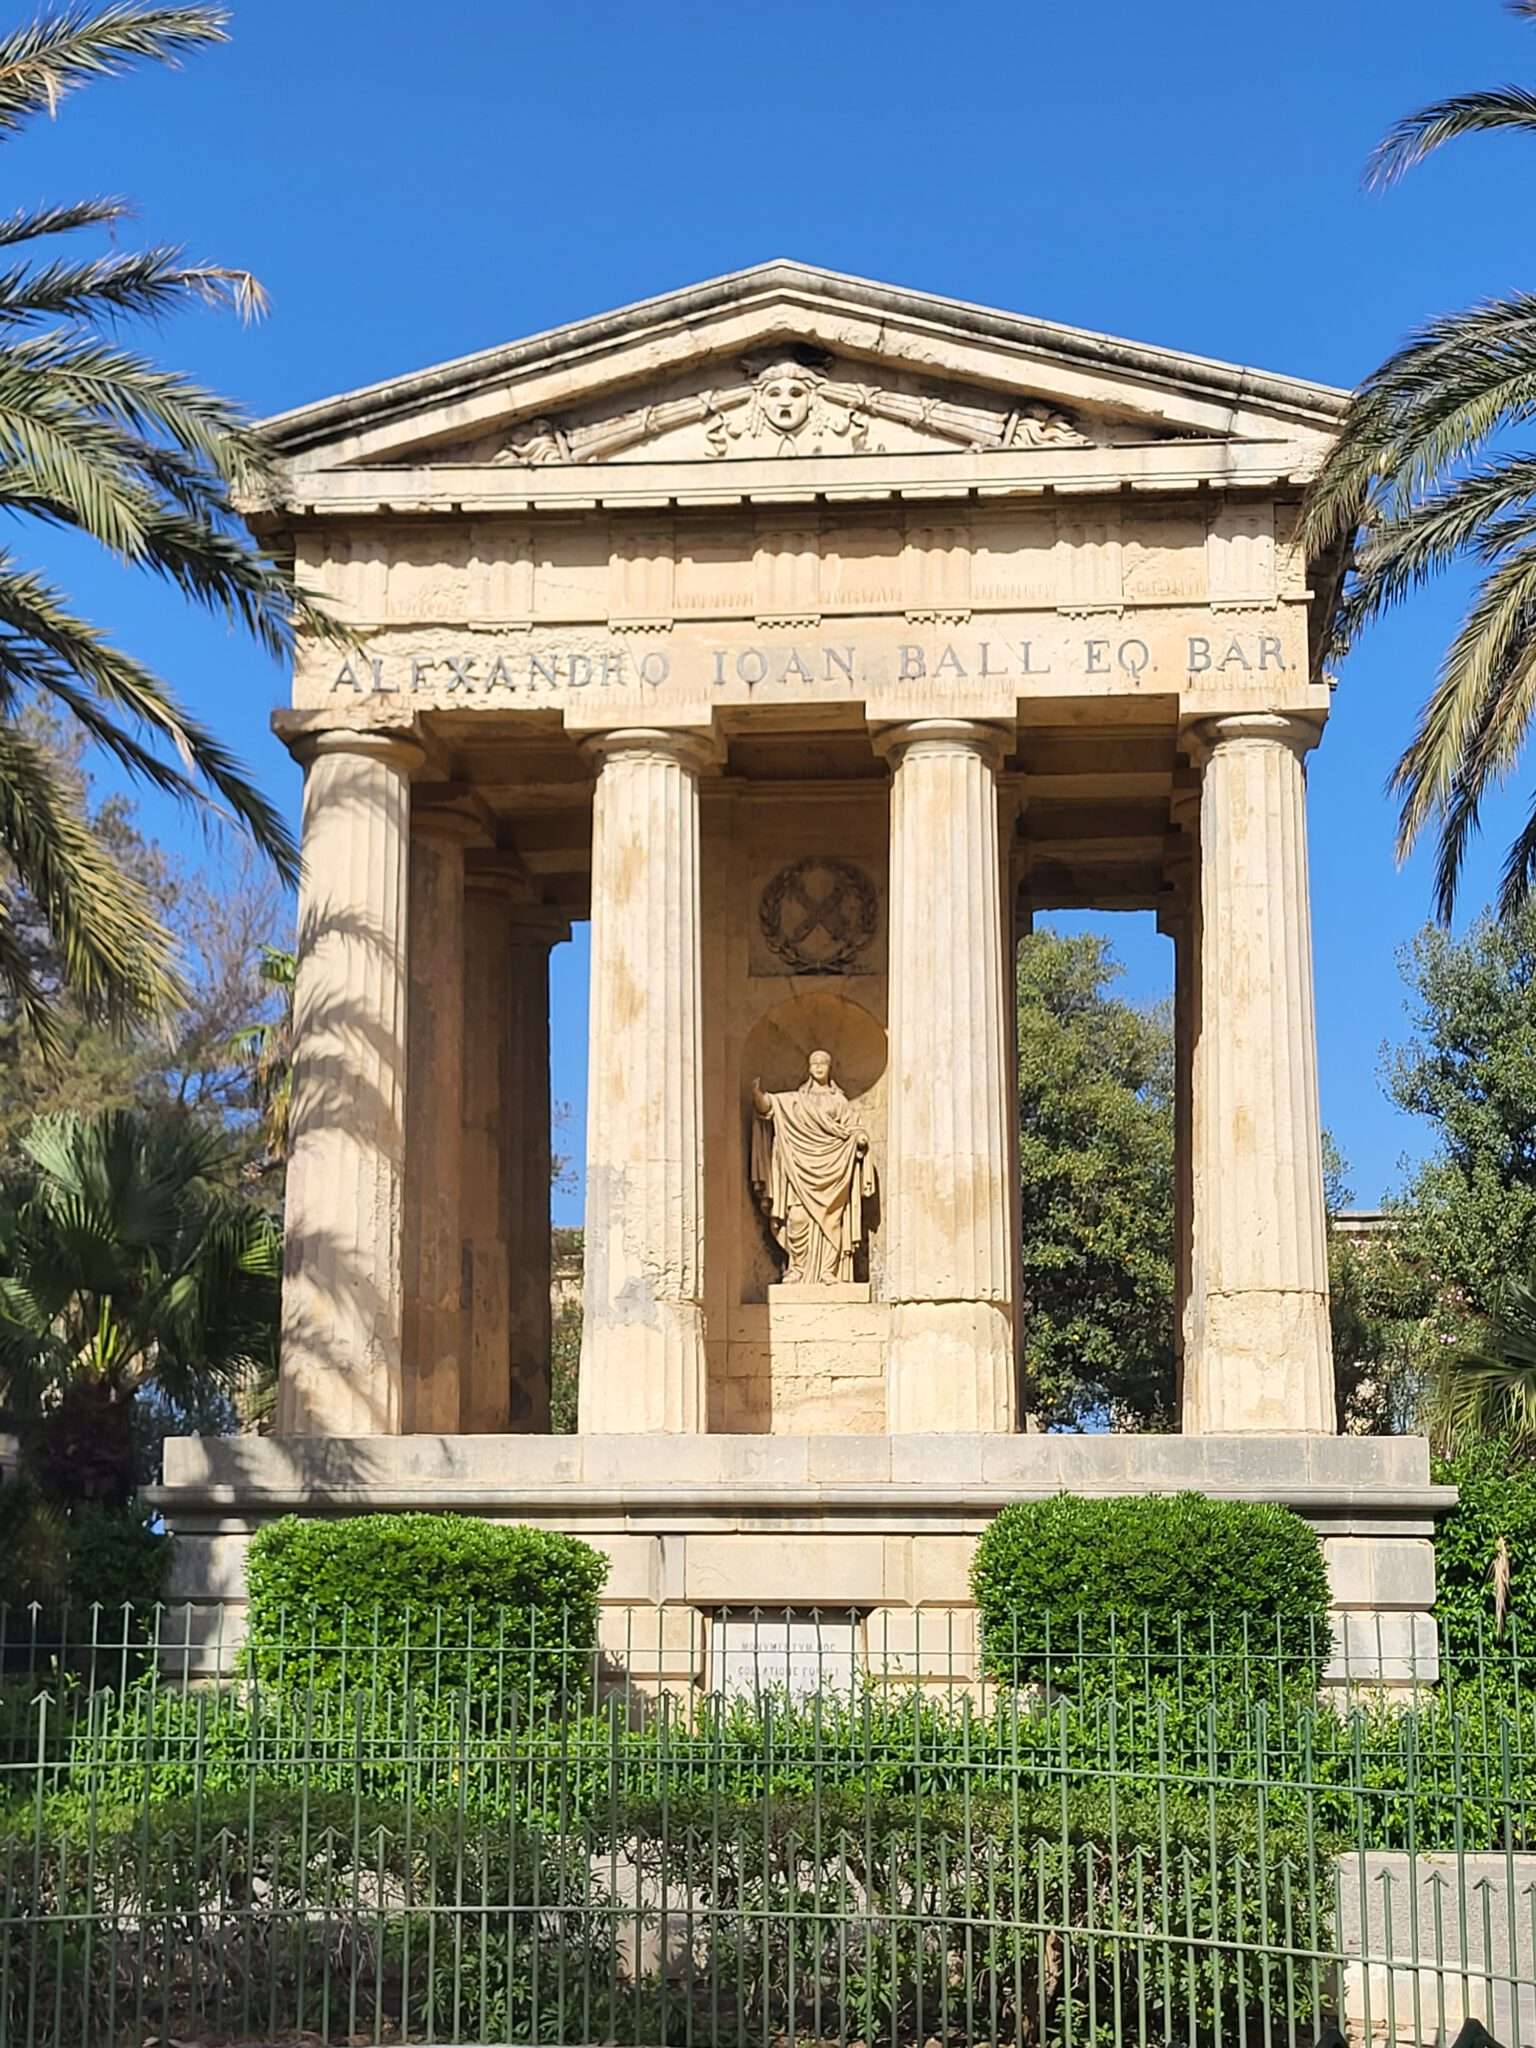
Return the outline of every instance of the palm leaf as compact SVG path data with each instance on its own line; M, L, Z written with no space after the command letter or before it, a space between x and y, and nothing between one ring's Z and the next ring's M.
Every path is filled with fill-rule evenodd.
M13 132L38 113L54 114L65 93L90 79L116 75L138 61L174 62L178 55L196 47L224 41L228 15L221 9L202 6L145 6L129 0L111 0L113 4L69 7L0 38L0 133Z
M1367 184L1376 187L1387 186L1444 144L1466 135L1509 129L1536 131L1536 94L1514 85L1453 95L1430 104L1398 120L1375 150L1367 166Z

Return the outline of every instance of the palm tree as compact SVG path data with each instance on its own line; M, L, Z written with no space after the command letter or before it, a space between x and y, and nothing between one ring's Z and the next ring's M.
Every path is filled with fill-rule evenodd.
M281 1227L233 1178L228 1140L192 1117L111 1111L89 1119L67 1116L39 1120L22 1143L29 1165L18 1186L0 1193L0 1409L20 1435L29 1467L47 1491L66 1498L123 1502L134 1489L134 1403L147 1394L178 1409L200 1411L211 1387L233 1396L274 1367L281 1264Z
M257 975L276 1000L276 1013L237 1032L230 1042L230 1053L248 1063L251 1089L261 1113L262 1131L269 1160L279 1163L286 1159L292 1089L292 1040L297 961L295 952L270 945L264 947Z
M1474 564L1481 581L1392 780L1401 801L1398 851L1405 856L1432 822L1437 828L1436 900L1442 918L1452 913L1463 860L1485 797L1518 763L1536 703L1536 455L1508 445L1508 435L1536 411L1536 295L1519 292L1433 319L1365 380L1353 397L1337 444L1313 487L1303 537L1314 551L1354 544L1353 562L1333 621L1331 652L1344 653L1363 627L1454 561ZM1536 92L1512 86L1451 96L1408 115L1386 136L1369 164L1368 181L1383 187L1453 138L1500 129L1536 130ZM1536 877L1535 803L1507 853L1499 901L1506 914L1526 898ZM1515 0L1510 11L1536 23L1536 0Z
M1520 1452L1536 1449L1536 1275L1510 1276L1501 1288L1483 1332L1468 1344L1447 1352L1429 1397L1430 1434L1446 1449L1454 1452L1479 1439L1501 1439Z
M198 301L231 304L247 318L262 309L261 289L246 272L187 262L171 247L39 260L33 244L124 220L123 201L99 197L0 216L0 250L25 252L0 270L0 508L86 534L119 559L163 578L190 600L226 617L277 656L289 649L296 624L333 631L295 589L288 568L253 545L234 508L271 487L274 462L236 407L120 343L115 330L125 316L157 317ZM76 615L60 591L4 546L0 551L0 851L10 875L0 894L0 989L46 1044L54 1037L47 996L15 927L18 891L38 904L57 942L69 988L88 1014L124 1025L159 1015L175 998L172 943L144 892L109 859L52 764L18 720L28 703L52 704L133 775L192 804L213 803L245 828L291 882L297 854L282 819L212 732L185 712L154 672ZM225 13L203 5L157 6L117 1L72 7L0 37L0 139L55 108L73 85L224 40Z

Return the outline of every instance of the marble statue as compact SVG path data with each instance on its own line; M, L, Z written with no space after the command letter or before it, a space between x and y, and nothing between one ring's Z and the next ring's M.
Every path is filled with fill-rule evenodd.
M787 1263L782 1279L790 1284L829 1285L853 1280L855 1255L865 1238L864 1204L874 1193L873 1167L868 1159L868 1137L859 1127L847 1097L831 1076L831 1057L824 1049L809 1054L807 1078L797 1090L765 1094L758 1078L753 1081L753 1124L750 1167L751 1190Z

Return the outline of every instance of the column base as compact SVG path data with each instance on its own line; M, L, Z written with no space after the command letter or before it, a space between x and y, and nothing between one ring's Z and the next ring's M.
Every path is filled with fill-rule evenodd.
M644 1305L644 1320L595 1320L589 1305L582 1343L578 1426L581 1433L702 1433L707 1427L707 1381L703 1310L699 1304L652 1299Z
M1325 1295L1287 1290L1249 1290L1208 1294L1204 1303L1199 1357L1186 1362L1184 1428L1187 1433L1265 1432L1334 1434L1336 1425L1329 1311Z
M952 1301L944 1302L898 1302L892 1306L886 1365L888 1427L892 1434L1007 1432L1013 1427L1016 1363L1012 1313L1006 1304L993 1301Z

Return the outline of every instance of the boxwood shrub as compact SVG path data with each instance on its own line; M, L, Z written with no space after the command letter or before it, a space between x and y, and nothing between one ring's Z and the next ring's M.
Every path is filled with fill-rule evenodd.
M1329 1650L1329 1593L1320 1542L1300 1516L1276 1505L1218 1500L1192 1493L1087 1499L1069 1495L1006 1507L983 1534L973 1561L972 1587L980 1612L984 1655L990 1672L1018 1683L1046 1680L1080 1683L1124 1660L1140 1679L1148 1651L1170 1665L1179 1655L1230 1660L1245 1684L1269 1665L1275 1672L1297 1662L1306 1683Z
M591 1670L597 1629L597 1604L609 1561L591 1546L568 1535L452 1514L399 1513L325 1520L285 1517L254 1537L248 1559L248 1660L254 1677L302 1688L402 1684L435 1690L466 1690L507 1702L569 1690Z

